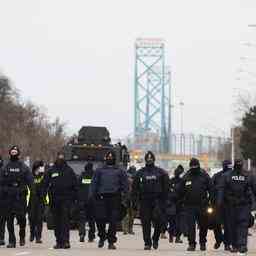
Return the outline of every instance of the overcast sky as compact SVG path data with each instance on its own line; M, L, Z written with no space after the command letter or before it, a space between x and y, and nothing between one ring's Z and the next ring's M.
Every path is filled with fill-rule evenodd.
M256 28L248 28L248 24L256 23L256 0L250 0L107 0L0 0L0 70L9 77L25 98L46 107L51 117L59 116L62 120L67 121L70 133L85 125L107 125L115 138L125 136L133 131L134 51L134 43L137 37L159 37L165 39L167 62L172 68L172 82L174 98L174 129L179 132L179 100L184 101L184 131L207 134L223 130L227 132L234 121L233 107L234 97L234 88L243 87L246 79L237 81L237 71L241 65L240 57L246 54L255 55L253 51L248 51L241 43L256 41Z

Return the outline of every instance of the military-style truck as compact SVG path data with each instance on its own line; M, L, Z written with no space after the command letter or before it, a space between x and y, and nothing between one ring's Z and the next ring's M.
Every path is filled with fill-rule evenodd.
M107 128L103 127L83 126L79 131L77 136L72 137L68 143L63 148L65 159L69 166L71 166L77 175L80 175L88 161L93 162L94 170L98 168L103 166L104 162L104 158L107 152L111 150L116 153L116 165L120 168L126 169L129 161L129 153L126 146L119 143L115 144L111 144L110 134ZM76 229L78 225L78 212L75 203L71 209L71 228ZM53 225L51 211L50 213L49 208L46 215L46 220L48 229L53 229Z

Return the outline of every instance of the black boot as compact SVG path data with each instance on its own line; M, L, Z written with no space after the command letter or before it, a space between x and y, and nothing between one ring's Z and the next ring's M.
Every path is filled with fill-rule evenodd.
M151 246L147 245L145 245L144 248L144 250L151 250Z
M80 236L80 242L84 242L85 240L84 236Z
M64 247L60 244L58 243L52 248L55 249L62 249Z
M247 253L248 250L247 247L243 246L239 249L239 253L243 254Z
M158 241L153 241L153 247L156 251L158 248Z
M42 242L41 238L36 238L36 242L37 244L41 244Z
M221 244L220 242L216 242L214 245L214 249L216 250L220 248Z
M14 243L9 243L7 246L7 248L16 248L16 244Z
M98 248L103 248L104 246L104 240L102 240L100 239L98 243Z
M0 246L4 246L5 245L5 241L4 240L0 240Z
M71 246L69 242L65 242L63 246L63 249L70 249L71 247Z
M35 238L35 235L31 233L30 236L30 242L33 242Z
M25 238L20 238L20 246L25 246Z
M187 251L195 251L196 247L195 245L189 245L189 248L188 246Z
M202 251L206 251L206 245L204 244L200 244L200 250Z
M112 250L116 250L116 247L113 243L109 243L108 248L108 249Z
M184 242L179 238L181 237L176 237L175 242L176 243L180 243L180 244Z

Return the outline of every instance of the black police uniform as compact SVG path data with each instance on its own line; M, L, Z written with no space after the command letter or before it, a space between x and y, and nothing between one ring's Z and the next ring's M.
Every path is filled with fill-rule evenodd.
M196 221L199 227L200 250L206 250L207 234L208 229L207 226L207 209L209 202L213 195L213 187L211 179L209 175L203 170L200 167L199 161L196 159L192 159L190 162L191 169L184 175L178 189L178 194L184 201L184 205L186 213L188 229L188 238L189 246L188 251L192 251L195 250L196 244Z
M212 181L214 188L214 194L213 205L217 215L217 218L216 223L213 230L214 232L216 242L214 246L215 250L219 248L221 243L224 242L225 250L230 250L231 242L231 232L232 234L229 212L229 208L224 205L220 208L216 205L216 201L218 196L219 191L219 187L220 187L226 174L232 171L232 166L230 161L226 159L223 163L223 170L213 175L212 180ZM222 227L223 222L224 232L223 234Z
M45 175L43 183L44 197L48 191L49 199L49 205L53 216L54 230L56 241L55 249L59 249L62 248L66 249L70 248L70 210L72 203L76 201L77 197L77 179L75 174L72 168L63 160L57 160L53 166L49 169Z
M183 205L182 200L178 200L177 196L176 191L182 179L180 176L184 171L184 167L180 165L175 169L174 173L174 177L170 179L170 195L174 204L175 205L171 207L175 210L174 215L170 220L169 222L169 226L168 230L169 234L169 242L172 242L174 236L176 237L175 242L178 243L182 243L180 237L182 233L181 228L181 217L182 207Z
M42 237L43 221L45 206L45 200L43 192L43 185L44 173L40 172L40 168L44 168L44 165L42 161L37 161L33 164L32 171L33 176L34 180L34 192L30 197L28 209L29 214L30 230L30 239L31 243L35 239L36 239L36 243L42 243L41 238Z
M240 161L236 161L234 166L234 170L230 172L225 175L222 185L220 188L220 200L218 203L222 202L229 210L229 218L231 222L232 234L231 242L232 246L232 252L238 251L242 253L247 252L247 244L248 230L250 217L251 197L252 193L256 194L255 193L255 184L253 184L251 177L242 169L242 165Z
M91 195L94 201L94 215L96 222L98 230L98 235L100 239L98 246L100 248L104 246L104 241L108 240L109 245L109 249L116 249L114 244L117 240L116 233L117 227L117 223L122 220L120 218L121 209L122 197L126 197L128 190L128 179L125 171L116 167L115 166L115 156L114 152L109 152L106 156L106 165L102 168L97 169L94 174L91 186ZM106 224L109 223L108 233L106 231Z
M158 243L161 231L162 231L166 222L165 209L169 186L169 177L166 171L154 165L155 157L152 152L148 152L145 157L146 162L146 166L139 170L138 170L133 182L132 191L132 200L135 207L139 204L141 223L142 221L143 237L145 246L144 249L146 250L150 250L153 243L154 250L158 248ZM151 225L152 221L154 224L154 233L151 239ZM151 157L152 161L148 161Z
M88 163L85 167L85 169L81 174L78 179L78 195L79 217L79 230L80 242L84 242L84 238L86 234L86 230L85 227L87 220L88 222L89 228L88 241L91 242L95 239L95 232L96 228L95 226L95 222L93 218L92 207L92 203L90 199L89 201L89 192L92 180L93 174L93 165L92 163Z
M1 211L0 214L0 246L6 245L5 244L5 233L6 219L5 217L1 215ZM4 163L2 158L0 155L0 173L1 171Z
M1 187L0 196L1 205L3 215L7 218L7 226L9 234L9 243L8 247L12 248L16 246L16 239L14 229L14 218L16 217L20 226L20 230L19 234L20 238L20 244L22 247L25 243L26 214L27 206L27 192L28 194L27 186L33 194L33 180L32 175L28 167L24 163L17 159L8 162L1 172L0 177L0 189Z

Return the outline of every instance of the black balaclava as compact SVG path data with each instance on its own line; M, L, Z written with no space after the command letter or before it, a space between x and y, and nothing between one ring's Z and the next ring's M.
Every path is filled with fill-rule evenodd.
M93 168L93 163L91 162L87 162L85 166L84 167L84 171L86 176L92 177L93 175L93 171L94 173Z
M181 177L180 176L184 171L184 169L182 165L178 165L174 172L175 177L177 178Z
M232 169L232 164L230 160L224 160L222 164L223 166L223 171L225 172Z
M20 154L20 150L19 150L18 146L14 146L12 147L11 147L9 151L10 159L12 161L18 161L19 159Z
M145 162L147 167L153 167L155 164L155 154L154 156L153 152L149 151L145 154Z
M235 159L234 165L234 169L235 171L242 172L243 168L243 161L241 159L237 159L236 161Z
M110 166L112 166L116 164L116 156L114 151L109 151L105 156L105 160L107 165Z
M190 161L189 165L190 169L193 173L197 173L200 172L200 163L198 159L194 158L193 157Z
M55 163L57 166L62 167L65 163L65 158L64 153L60 152L57 154L57 158Z

